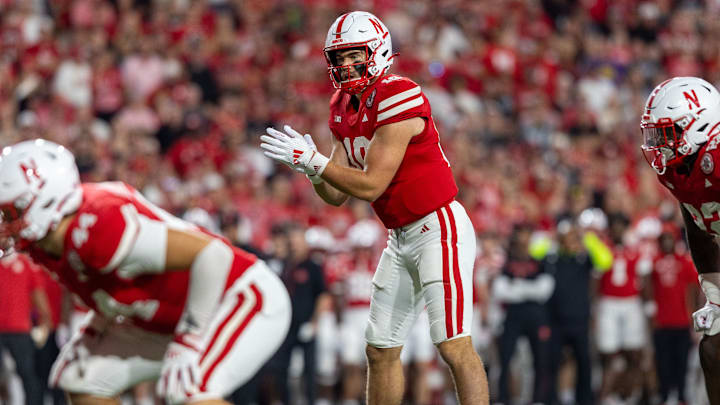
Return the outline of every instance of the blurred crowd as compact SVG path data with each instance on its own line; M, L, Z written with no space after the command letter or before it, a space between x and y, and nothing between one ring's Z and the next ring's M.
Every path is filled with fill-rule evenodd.
M307 179L265 158L259 151L259 136L266 127L287 124L312 135L320 150L329 153L328 104L332 89L322 51L328 27L343 12L358 9L374 12L389 27L397 57L391 71L417 80L431 103L442 143L461 191L458 197L469 212L477 231L480 249L477 263L478 343L493 378L491 393L504 380L512 397L530 400L522 381L525 369L515 378L497 370L510 366L494 354L496 337L501 340L508 304L497 297L493 282L509 272L512 235L524 228L532 230L531 259L543 264L560 250L569 226L581 235L595 234L612 250L631 250L654 263L661 235L672 235L682 251L679 211L640 154L639 114L648 94L657 83L671 76L699 76L720 85L720 2L716 1L424 0L415 1L287 0L0 0L0 146L39 136L67 146L74 153L84 181L122 180L137 188L154 203L230 238L233 242L275 262L275 268L308 304L302 319L294 319L296 342L288 342L281 364L297 360L292 349L330 338L299 363L318 369L318 381L306 380L297 397L347 399L362 393L352 382L363 376L353 354L342 354L337 341L342 332L342 307L362 307L385 235L365 202L351 201L341 208L330 207L316 197ZM419 372L437 392L449 383L440 369L422 366ZM594 371L592 385L604 401L628 398L599 383ZM593 336L590 346L591 368L624 367L597 355ZM416 403L442 403L444 396L422 391L411 394ZM611 272L595 263L588 291ZM638 270L637 296L643 295L648 273ZM640 353L641 358L627 357L625 366L652 361L652 355ZM620 237L612 236L607 223L627 223ZM535 301L552 301L558 286ZM253 398L271 381L256 381ZM350 277L357 267L371 270L369 275ZM594 315L599 294L588 292ZM650 384L652 395L664 401L662 390ZM352 367L332 368L333 359ZM344 384L335 374L353 375ZM275 365L291 375L294 368ZM580 223L583 211L592 221ZM652 319L650 307L641 310ZM427 358L416 363L438 362Z

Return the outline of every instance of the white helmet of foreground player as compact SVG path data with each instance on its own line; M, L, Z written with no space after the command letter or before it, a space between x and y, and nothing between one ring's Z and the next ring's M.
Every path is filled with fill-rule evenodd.
M663 174L668 167L681 162L684 158L697 152L701 145L707 142L709 138L720 130L720 94L716 88L705 80L694 77L675 77L661 83L655 88L647 99L641 120L641 130L644 140L642 147L645 158L657 173Z
M351 94L356 94L363 91L370 84L371 80L384 74L393 62L391 36L385 25L373 14L361 11L356 11L344 14L335 20L328 32L325 43L324 52L327 60L330 77L335 87ZM338 50L360 49L365 55L364 61L343 66L338 64L336 57ZM355 71L359 77L353 77Z
M11 252L13 248L24 249L28 243L42 239L66 215L76 211L81 202L82 192L78 170L73 155L62 146L42 139L23 142L4 148L0 154L0 257Z

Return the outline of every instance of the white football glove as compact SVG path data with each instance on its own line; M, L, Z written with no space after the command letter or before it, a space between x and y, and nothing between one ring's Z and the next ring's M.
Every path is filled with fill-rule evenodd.
M261 135L261 147L266 156L287 165L295 170L299 169L310 175L321 175L330 160L318 152L315 147L309 135L303 136L286 124L284 127L285 133L271 128L266 129L267 135ZM306 139L310 138L310 142Z
M200 377L199 362L200 358L200 354L199 350L189 344L184 343L187 340L180 337L170 343L167 348L164 356L160 378L157 382L156 389L158 396L173 404L186 402L190 396L199 393Z
M306 177L310 180L312 184L319 184L323 182L324 181L320 175L307 173L305 169L304 170L303 168L302 173L306 174ZM315 143L310 134L305 134L303 137L313 151L318 152L318 150Z
M720 319L720 306L707 301L705 306L693 313L694 329L698 332L702 332L707 335L711 336L720 332L720 322L715 322Z

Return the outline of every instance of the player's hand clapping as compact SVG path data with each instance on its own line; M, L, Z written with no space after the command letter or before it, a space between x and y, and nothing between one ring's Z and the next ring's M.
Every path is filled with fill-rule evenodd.
M720 322L714 322L720 319L720 306L719 306L708 301L701 309L693 313L694 329L698 332L703 332L708 335L714 335L720 332Z
M273 128L266 128L267 135L261 135L261 147L266 156L287 165L293 169L306 173L313 183L313 177L318 177L321 175L328 163L328 158L319 153L310 135L303 136L288 125L284 125L284 132L278 131Z

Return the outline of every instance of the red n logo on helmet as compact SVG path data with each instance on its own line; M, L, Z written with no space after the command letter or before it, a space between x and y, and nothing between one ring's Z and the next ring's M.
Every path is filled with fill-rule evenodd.
M370 18L369 20L375 29L376 31L376 33L380 34L385 32L382 26L382 25L378 20L374 18Z
M700 104L697 96L694 90L691 90L692 96L688 93L687 92L683 92L684 98L688 101L688 105L689 109L692 109L692 104L696 104L694 105L698 108L700 108Z
M37 166L34 160L32 158L29 162L29 166L24 163L20 163L20 167L23 174L27 183L31 185L31 177L32 177L41 184L38 186L41 188L44 186L45 182L40 176L37 171Z

